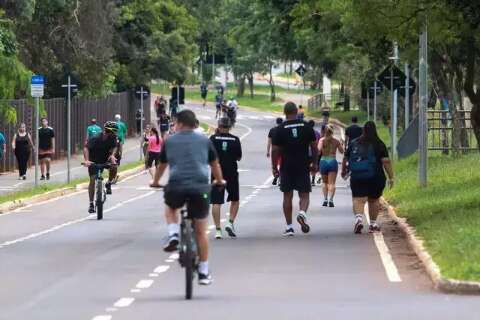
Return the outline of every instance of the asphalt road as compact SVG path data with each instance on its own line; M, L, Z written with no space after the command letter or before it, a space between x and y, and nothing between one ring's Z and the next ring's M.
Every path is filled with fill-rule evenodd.
M166 232L163 216L162 191L148 189L149 176L141 174L115 186L114 193L107 201L107 212L102 222L87 216L87 195L85 191L4 215L0 215L0 320L46 319L94 320L146 319L304 319L480 319L479 297L447 295L434 291L419 264L390 224L385 220L386 246L382 236L354 235L350 194L345 182L340 180L335 208L322 208L321 188L315 187L308 216L312 231L304 236L297 225L295 238L283 238L284 223L279 189L271 186L270 167L265 155L266 133L275 120L269 115L242 111L235 133L243 137L244 157L240 165L241 195L242 205L236 226L239 238L214 240L212 231L210 267L215 281L210 287L194 287L194 301L184 301L184 275L174 256L163 253L161 249ZM202 121L213 123L213 111L196 108Z

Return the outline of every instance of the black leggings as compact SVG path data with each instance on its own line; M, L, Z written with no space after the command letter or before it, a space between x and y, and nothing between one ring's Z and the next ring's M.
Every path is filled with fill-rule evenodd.
M15 150L15 155L17 159L18 166L19 172L19 176L23 176L26 175L28 161L30 157L30 151L21 151Z

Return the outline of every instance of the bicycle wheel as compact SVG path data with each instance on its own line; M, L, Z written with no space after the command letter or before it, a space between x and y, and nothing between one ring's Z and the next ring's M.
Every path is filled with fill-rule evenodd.
M103 195L103 183L100 181L97 182L96 198L97 220L102 220L103 218L103 202L104 204Z
M192 299L193 290L194 266L193 240L192 227L192 223L188 219L185 223L183 233L184 241L183 239L184 248L183 246L184 261L183 261L185 269L186 283L186 299L188 300Z

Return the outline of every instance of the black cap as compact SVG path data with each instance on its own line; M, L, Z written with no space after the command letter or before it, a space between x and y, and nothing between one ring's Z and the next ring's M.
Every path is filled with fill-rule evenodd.
M231 120L229 118L223 117L218 120L218 127L223 128L230 128L232 125Z

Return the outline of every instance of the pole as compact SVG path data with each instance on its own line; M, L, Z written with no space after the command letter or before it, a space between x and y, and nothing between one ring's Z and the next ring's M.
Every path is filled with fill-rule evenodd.
M428 134L427 112L428 92L428 32L426 24L425 29L420 37L419 64L419 169L419 182L420 186L425 187L427 186L427 178Z
M215 74L215 55L213 51L212 52L212 86L214 90L215 86L215 77L216 79Z
M393 86L394 86L394 75L393 68L394 64L393 63L390 69L390 86L391 100L390 121L390 144L392 156L392 159L394 159L394 145L393 130L394 107L395 102Z
M374 109L373 120L376 124L377 118L377 81L375 78L374 85Z
M40 123L39 111L40 107L39 106L40 102L39 101L39 97L36 97L35 102L35 187L38 187L39 183L39 157L38 153L39 149L39 121Z
M68 90L67 105L67 183L71 183L71 78L69 74L68 79L68 87L67 92Z
M405 63L405 76L406 74L405 86L405 131L409 126L410 122L409 117L410 119L409 111L410 113L410 82L409 67L408 63Z
M398 103L397 105L398 97L398 90L394 89L394 68L396 65L399 58L398 55L398 46L396 42L394 44L394 55L390 58L393 62L391 68L390 79L392 100L391 117L390 123L391 125L391 149L392 159L396 159L397 149L396 151L397 145L397 137L398 115Z
M144 130L143 129L144 105L144 88L142 85L140 88L140 110L141 108L140 115L140 137L141 141L140 146L140 160L144 159L143 158L143 134Z
M367 121L370 121L370 98L369 100L370 92L370 88L368 85L367 94Z

